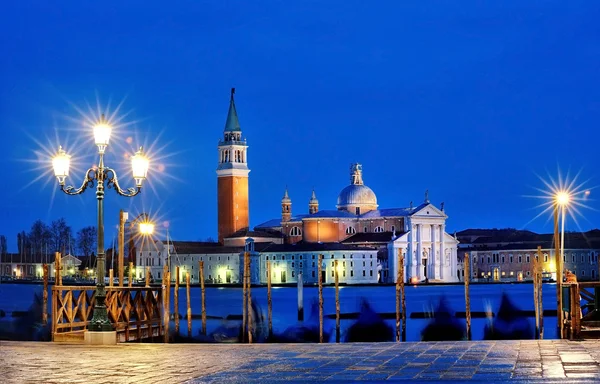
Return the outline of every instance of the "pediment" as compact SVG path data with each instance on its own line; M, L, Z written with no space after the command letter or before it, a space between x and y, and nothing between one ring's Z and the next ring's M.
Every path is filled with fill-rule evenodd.
M413 212L412 212L410 216L415 217L421 217L442 218L447 218L447 215L442 211L433 205L434 204L429 203L423 205Z

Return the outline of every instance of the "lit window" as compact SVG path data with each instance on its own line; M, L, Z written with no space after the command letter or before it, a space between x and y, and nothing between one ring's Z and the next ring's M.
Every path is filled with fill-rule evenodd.
M302 232L300 228L296 226L292 227L292 228L290 232L290 236L301 236L302 234Z

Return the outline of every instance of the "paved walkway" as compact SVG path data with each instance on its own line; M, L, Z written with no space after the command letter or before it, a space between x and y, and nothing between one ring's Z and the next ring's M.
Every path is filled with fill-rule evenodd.
M285 381L294 382L345 382L353 380L389 381L398 380L437 381L441 380L502 382L508 380L518 382L600 382L600 340L578 342L551 340L533 341L505 341L351 344L259 344L251 345L229 344L122 344L110 347L92 347L68 344L21 342L0 342L0 382L6 383L260 383Z

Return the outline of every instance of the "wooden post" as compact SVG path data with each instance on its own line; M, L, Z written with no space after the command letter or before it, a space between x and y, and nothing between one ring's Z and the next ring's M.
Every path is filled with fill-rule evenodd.
M338 262L336 259L334 262L335 291L335 295L336 317L336 343L340 343L340 311L339 288L339 281Z
M113 269L111 269L113 268L109 269L109 287L113 287L113 280L114 278L113 273Z
M178 336L179 334L180 329L179 314L179 297L178 293L179 289L180 277L179 272L180 274L180 267L176 266L175 286L174 293L174 306L175 328L175 332Z
M45 327L47 325L48 319L47 303L48 299L48 266L47 264L43 264L43 294L42 321Z
M540 339L543 339L544 332L543 317L543 302L542 300L543 296L542 294L543 288L542 269L539 265L538 268L538 301L539 311L538 309L539 317L539 321ZM541 246L538 246L538 255L540 262L540 266L543 255L542 254Z
M169 334L170 312L170 298L171 278L170 273L168 270L166 273L166 300L165 315L166 319L165 326L165 342L169 342Z
M535 339L539 338L539 319L538 286L537 270L538 268L537 263L538 265L538 258L534 256L531 269L533 277L533 283L534 305L535 327ZM539 251L538 254L539 256Z
M398 249L397 262L397 267L396 290L396 341L399 342L401 337L400 323L401 309L400 310L401 303L400 290L400 286L402 279L402 275L403 267L401 270L402 262L402 248Z
M297 289L298 311L298 321L303 321L304 319L303 298L303 276L302 272L299 272L298 275Z
M252 314L252 310L251 287L251 260L250 255L248 252L247 273L247 291L248 297L247 301L248 305L247 317L248 323L248 341L251 345L253 341L252 333L253 329L252 328L252 321L253 319Z
M119 246L118 255L118 267L119 283L119 287L123 287L124 279L124 235L125 213L121 208L119 218L119 225L118 248Z
M129 262L128 279L128 287L131 288L132 288L133 280L133 262Z
M471 340L471 318L470 301L469 284L471 276L470 265L470 258L469 253L465 253L464 265L465 271L465 279L464 283L465 287L466 313L465 311L467 340Z
M187 317L188 333L188 337L192 337L192 317L191 302L190 281L190 276L189 272L186 272L186 282L187 304Z
M270 261L266 260L267 280L267 287L268 321L268 333L270 339L272 336L272 308L271 285L271 272Z
M241 342L245 342L246 338L247 322L247 310L248 306L247 301L247 264L248 252L244 252L243 263L243 277L242 275L243 291L242 326L242 338Z
M205 292L204 269L204 262L200 260L199 264L199 268L200 274L199 276L201 288L201 307L202 327L202 334L206 336L206 317L205 296Z
M560 340L564 338L563 314L562 303L562 284L563 278L562 274L563 270L563 255L560 254L559 222L558 217L559 211L559 207L557 203L554 204L554 234L555 256L556 271L557 307L557 335Z
M167 343L168 341L168 334L167 330L168 328L167 323L168 325L167 304L167 297L166 282L168 270L166 265L164 265L163 268L162 281L162 285L161 285L163 293L162 297L163 311L163 322L164 342Z
M405 263L404 256L402 253L402 249L400 249L400 259L401 263L400 265L400 269L402 276L400 280L401 300L401 305L402 327L401 338L404 343L406 340L406 304L405 287L404 272L405 266L404 268Z
M150 267L146 267L145 274L145 287L150 287ZM168 269L164 268L164 271L168 272Z
M323 344L323 292L322 269L322 256L323 255L319 254L318 259L318 285L319 307L319 342Z
M62 277L61 270L62 272L61 257L61 253L59 252L55 252L55 285L62 286ZM99 275L98 278L100 278Z

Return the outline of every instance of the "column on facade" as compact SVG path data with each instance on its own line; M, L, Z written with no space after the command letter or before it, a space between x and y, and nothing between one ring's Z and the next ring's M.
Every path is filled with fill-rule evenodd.
M439 260L436 254L437 249L436 238L436 230L437 224L431 224L430 228L431 246L429 258L430 258L429 262L428 273L433 280L439 278L438 273L436 266L439 264Z
M417 224L417 250L416 254L417 270L417 275L416 275L421 281L423 268L422 265L422 254L423 250L422 241L422 224Z
M441 224L440 227L440 279L444 279L443 269L444 271L445 259L445 246L444 242L445 238L445 224ZM450 262L450 269L452 276L450 276L450 281L456 276L455 269L458 267L455 265L453 265L452 260Z
M415 235L412 224L409 224L410 228L407 251L407 257L405 262L408 268L410 265L410 278L417 275L417 268L415 250Z

